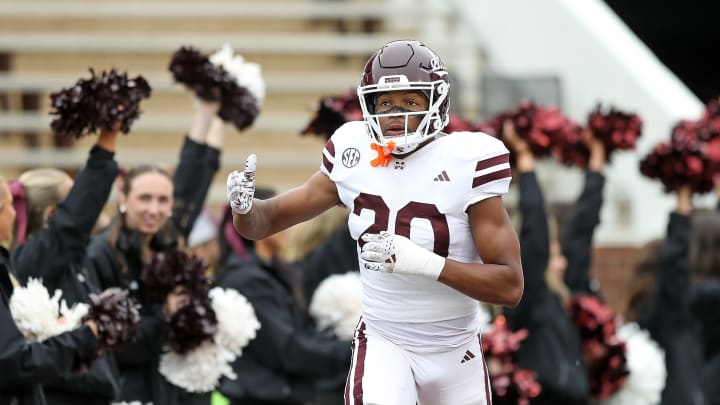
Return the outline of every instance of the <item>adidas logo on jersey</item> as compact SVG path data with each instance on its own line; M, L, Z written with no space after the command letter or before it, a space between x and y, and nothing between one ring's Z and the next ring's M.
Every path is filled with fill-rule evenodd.
M471 360L471 359L475 358L475 355L471 352L468 350L467 350L462 360L461 359L461 364Z
M434 178L434 181L437 182L450 181L450 179L448 175L444 169L443 171Z

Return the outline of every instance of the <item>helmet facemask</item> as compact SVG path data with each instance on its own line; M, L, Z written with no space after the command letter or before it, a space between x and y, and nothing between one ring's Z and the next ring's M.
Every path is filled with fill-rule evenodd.
M447 125L450 117L446 114L441 114L441 106L446 102L449 92L449 85L444 79L431 82L409 82L405 75L382 76L377 84L372 84L358 87L358 96L367 128L372 140L379 145L386 146L392 141L396 147L394 154L405 154L413 150L422 142L433 137ZM375 112L375 96L389 91L419 91L427 97L429 106L427 110L419 111L412 111L396 106L384 111ZM405 124L404 135L390 136L384 135L379 122L380 117L403 117ZM420 121L415 131L408 132L409 116L421 116Z

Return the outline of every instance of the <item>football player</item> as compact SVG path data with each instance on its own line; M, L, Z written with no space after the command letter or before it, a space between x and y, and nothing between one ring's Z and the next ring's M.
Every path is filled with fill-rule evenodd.
M324 147L320 169L301 185L266 201L254 200L256 157L250 154L243 172L234 171L227 178L227 191L237 232L248 239L259 239L309 219L340 203L350 208L349 227L352 237L357 240L363 291L363 312L353 340L353 357L345 391L345 404L491 404L491 390L482 351L479 323L479 301L512 307L518 304L524 287L518 239L500 197L508 191L511 175L508 151L500 140L479 132L456 132L450 135L441 132L449 122L450 82L446 68L438 55L419 41L403 40L387 43L368 60L358 90L364 121L349 122L338 128Z

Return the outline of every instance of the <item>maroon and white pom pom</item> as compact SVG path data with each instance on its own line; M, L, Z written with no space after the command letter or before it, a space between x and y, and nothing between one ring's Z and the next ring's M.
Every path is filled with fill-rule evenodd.
M195 93L197 97L207 101L220 102L220 108L217 114L223 121L233 123L240 132L246 129L252 125L259 114L265 95L265 85L259 65L245 62L242 56L235 54L229 45L225 45L222 49L208 56L191 47L182 47L174 53L169 66L175 80L183 84Z
M603 142L605 146L608 159L613 152L617 150L629 150L635 148L637 139L641 134L643 125L642 119L636 114L623 111L613 106L606 108L598 104L594 110L589 113L587 121L588 128L592 131L594 136Z
M63 89L50 95L52 109L50 114L58 116L51 121L51 127L57 136L71 136L77 138L102 130L111 131L118 129L125 133L129 132L132 124L140 115L140 100L150 97L151 88L145 79L141 76L130 78L126 74L113 69L108 72L103 71L98 75L91 69L91 78L78 80L74 86Z

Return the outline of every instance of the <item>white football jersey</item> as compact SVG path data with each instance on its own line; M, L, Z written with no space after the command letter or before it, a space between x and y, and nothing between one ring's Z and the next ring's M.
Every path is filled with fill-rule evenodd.
M444 257L466 263L483 262L475 247L466 211L469 206L486 198L507 193L511 177L508 151L500 140L483 133L473 132L458 132L438 138L404 158L393 157L389 165L373 167L370 161L377 157L362 121L348 122L338 129L325 145L320 169L336 184L340 199L350 209L349 228L352 237L357 240L364 232L377 233L383 230L407 237L420 246ZM366 319L396 322L437 322L473 316L479 312L477 301L437 281L421 276L368 271L361 268L363 287L363 315Z

